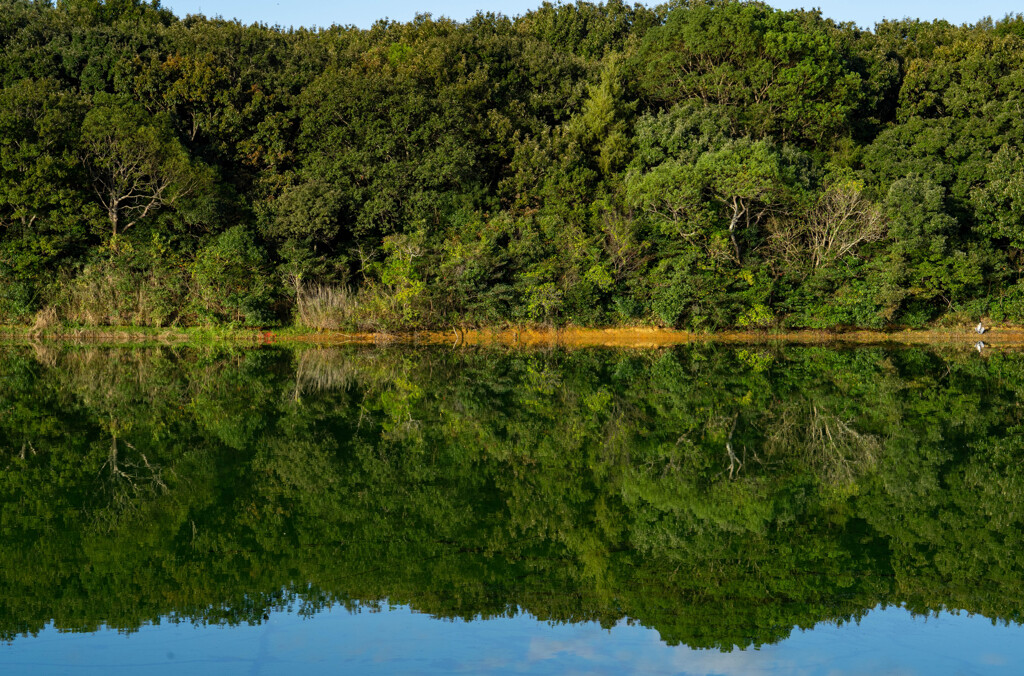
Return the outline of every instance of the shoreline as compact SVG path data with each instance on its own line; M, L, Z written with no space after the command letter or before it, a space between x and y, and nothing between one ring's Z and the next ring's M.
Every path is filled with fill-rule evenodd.
M532 348L555 347L578 348L590 347L655 348L698 343L753 345L907 345L975 348L979 339L989 347L1024 348L1024 327L992 328L980 336L970 327L936 328L888 331L858 329L846 331L816 329L702 332L647 327L565 328L523 327L437 331L369 332L320 331L289 328L278 330L226 328L216 329L193 328L99 327L34 329L30 327L1 326L0 343L28 343L55 342L75 344L160 345L218 344L246 346L272 345L324 347L352 344L386 346L391 345L442 345L454 348L465 346L491 346Z

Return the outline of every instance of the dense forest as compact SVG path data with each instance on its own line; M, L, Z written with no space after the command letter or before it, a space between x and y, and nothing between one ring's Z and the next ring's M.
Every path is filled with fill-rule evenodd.
M53 625L61 630L134 629L149 622L259 623L269 611L290 607L308 616L331 604L402 603L443 618L495 617L524 611L551 622L599 621L608 627L625 618L657 630L665 642L727 649L780 641L798 627L855 620L879 605L903 605L916 614L960 609L1006 623L1024 621L1024 408L1024 357L1014 353L937 353L920 350L795 348L755 351L711 345L644 351L325 350L56 350L39 343L0 351L0 642Z
M683 0L654 8L610 2L544 5L517 18L481 13L463 23L421 15L411 22L299 31L170 13L155 0L0 0L0 324L273 325L379 330L505 324L654 325L706 330L730 327L883 327L1024 319L1024 22L1020 15L963 26L914 20L885 21L868 30L829 20L816 11L779 11L757 2Z

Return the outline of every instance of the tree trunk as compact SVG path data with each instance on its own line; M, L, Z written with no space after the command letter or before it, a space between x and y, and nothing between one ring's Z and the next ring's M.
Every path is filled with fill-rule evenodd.
M741 203L734 197L732 203L733 214L729 226L729 233L731 242L733 246L737 263L741 264L741 255L735 233L739 220L747 209L741 207Z

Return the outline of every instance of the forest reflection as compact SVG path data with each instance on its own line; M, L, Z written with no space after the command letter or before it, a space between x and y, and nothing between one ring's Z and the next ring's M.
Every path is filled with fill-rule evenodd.
M914 613L963 610L1018 624L1024 599L1024 415L1017 401L1024 383L1024 354L910 349L744 348L704 345L647 351L522 351L371 348L286 350L54 348L38 345L0 349L0 638L11 641L52 624L63 630L132 629L162 619L198 623L260 623L269 611L289 607L307 616L338 603L352 608L392 602L443 618L479 619L525 612L551 622L597 621L609 627L624 619L655 629L668 644L728 649L777 642L799 627L856 620L877 606L904 605Z

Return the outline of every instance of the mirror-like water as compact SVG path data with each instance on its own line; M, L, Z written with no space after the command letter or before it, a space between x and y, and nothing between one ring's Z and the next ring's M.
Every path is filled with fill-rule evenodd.
M373 613L332 609L305 620L292 613L273 613L259 624L236 627L176 625L147 626L127 635L108 630L95 634L68 634L46 629L35 640L15 642L0 658L4 670L103 676L139 674L215 673L219 675L288 673L315 674L355 673L364 674L536 673L555 674L711 674L731 676L836 674L1018 674L1024 654L1018 627L994 627L983 617L943 613L925 620L895 608L871 611L857 625L824 623L772 645L727 651L666 645L656 631L623 621L606 630L596 623L544 624L525 614L476 622L440 621L402 607Z
M958 658L961 671L1020 663L1024 596L1024 416L1017 399L1024 382L1024 356L910 349L738 348L705 345L657 351L523 352L371 349L230 351L4 348L0 353L0 636L0 668L28 671L57 662L77 673L119 665L168 664L174 641L191 645L190 670L284 669L290 659L312 666L314 654L369 670L515 670L530 664L554 670L621 671L628 664L698 673L846 669L861 673L897 661L922 670L939 659ZM418 635L429 658L396 640ZM475 661L492 654L504 657L489 666Z

